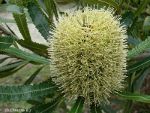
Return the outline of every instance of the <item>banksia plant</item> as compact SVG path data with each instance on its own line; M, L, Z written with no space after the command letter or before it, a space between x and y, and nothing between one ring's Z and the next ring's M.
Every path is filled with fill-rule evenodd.
M71 98L75 98L78 96L83 96L87 103L96 103L107 102L111 94L117 91L121 91L123 87L123 82L125 78L126 66L126 52L127 54L126 45L126 30L120 22L120 18L118 16L114 16L113 10L101 8L102 9L92 9L88 7L82 10L78 10L74 12L65 15L60 18L53 33L53 37L50 41L50 46L49 50L52 63L51 65L51 69L54 81L60 86L62 93L64 93L66 97Z

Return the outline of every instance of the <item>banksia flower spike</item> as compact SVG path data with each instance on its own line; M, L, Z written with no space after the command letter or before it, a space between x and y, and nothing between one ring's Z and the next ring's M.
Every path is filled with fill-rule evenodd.
M125 78L126 66L126 57L127 53L126 46L126 32L125 28L121 25L119 17L114 16L113 10L101 8L102 9L92 9L88 7L83 10L78 10L74 12L61 17L54 30L52 39L50 39L50 46L49 51L52 63L51 65L54 81L59 85L66 97L70 98L74 98L78 96L83 96L87 103L97 103L106 102L112 93L116 91L120 91L123 87L123 82Z

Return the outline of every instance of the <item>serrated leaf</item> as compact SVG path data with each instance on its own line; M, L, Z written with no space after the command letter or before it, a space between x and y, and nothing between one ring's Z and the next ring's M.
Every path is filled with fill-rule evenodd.
M27 7L28 9L28 11L32 20L33 23L41 34L46 40L50 37L50 28L49 23L45 16L41 11L41 10L37 4L33 2L29 2Z
M8 48L13 44L14 40L11 36L5 36L1 37L0 35L0 50Z
M48 46L34 42L27 42L23 40L17 40L17 41L21 46L26 48L32 51L37 54L45 57L48 58L48 53L47 48L48 50Z
M14 13L13 15L18 27L20 32L25 40L27 41L31 41L31 38L27 24L25 13L21 14L18 14Z
M78 97L78 100L77 98L76 102L71 109L72 110L68 113L82 113L84 102L84 98L82 97Z
M149 37L144 41L143 41L134 48L128 52L128 57L129 59L134 57L143 52L149 48L150 48L150 37Z
M19 58L23 59L27 61L41 64L49 64L49 60L45 58L38 55L29 53L22 50L16 48L10 47L10 48L3 50L3 52L7 52L6 53L16 57Z
M57 89L57 88L53 82L51 81L46 81L48 82L44 82L39 84L29 85L13 86L0 86L0 100L3 101L19 101L32 100L32 99L44 96L51 94L53 94Z
M88 0L84 1L86 0L80 0L83 1L84 4L93 5L98 4L104 6L109 5L107 6L111 6L117 10L119 10L119 4L113 0Z
M122 98L129 100L131 100L145 103L150 103L150 95L137 94L133 93L118 93L116 94Z

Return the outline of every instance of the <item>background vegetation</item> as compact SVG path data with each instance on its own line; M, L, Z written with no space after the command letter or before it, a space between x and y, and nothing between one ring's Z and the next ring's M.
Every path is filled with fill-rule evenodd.
M0 100L1 104L2 112L5 112L3 108L25 108L29 111L21 111L24 113L92 113L150 113L150 73L150 68L149 70L150 62L150 50L149 52L150 44L150 0L4 0L0 0L0 55L0 79L1 84L0 89ZM53 25L54 27L54 20L58 20L58 13L62 14L65 12L60 7L66 6L67 4L71 4L72 9L81 8L88 5L92 6L95 4L100 6L98 7L113 7L115 11L116 15L121 15L122 19L122 23L126 25L127 29L128 40L128 46L129 50L128 55L128 64L127 71L126 88L122 93L113 94L110 99L111 105L92 105L88 108L84 103L84 98L80 97L73 101L68 103L59 91L57 90L58 88L55 84L51 79L49 73L49 66L51 62L47 52L48 44L38 43L33 39L31 35L34 32L31 32L28 26L30 24L34 24L36 28L46 42L48 41L52 34L50 32ZM15 30L10 28L10 23L15 23L17 26L23 38L23 39L15 33ZM4 13L10 13L13 15L13 19L9 19L1 15L2 11ZM40 37L36 37L37 39Z

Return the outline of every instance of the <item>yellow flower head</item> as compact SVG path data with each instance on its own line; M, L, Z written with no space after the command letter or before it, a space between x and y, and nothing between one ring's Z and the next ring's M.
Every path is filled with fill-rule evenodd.
M83 96L88 103L93 103L91 102L97 103L106 102L111 93L116 91L120 91L123 87L122 81L124 81L126 69L126 57L127 53L126 46L126 29L121 25L119 17L116 17L111 9L103 9L105 8L97 9L92 9L88 7L83 10L78 10L74 12L61 17L54 30L53 37L50 41L50 47L49 51L52 62L52 69L54 81L59 85L66 97L70 98L74 98L78 96Z

